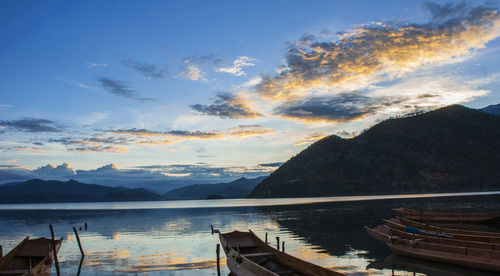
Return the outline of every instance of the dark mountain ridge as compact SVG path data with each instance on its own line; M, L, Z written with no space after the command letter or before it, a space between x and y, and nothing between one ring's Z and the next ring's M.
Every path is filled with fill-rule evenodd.
M208 184L198 184L182 187L168 192L163 196L167 199L195 199L218 198L243 198L247 196L257 184L261 182L266 177L260 177L249 179L242 177L234 181L228 183Z
M410 117L391 119L381 122L354 138L344 139L337 136L330 136L318 141L289 160L253 189L249 197L291 197L366 194L383 194L488 190L500 188L500 116L458 105L453 105L441 109Z
M8 183L0 186L0 203L39 203L72 202L93 202L116 201L136 201L159 200L160 196L150 191L143 188L137 188L133 189L121 187L111 187L92 184L85 184L74 180L70 180L65 182L52 180L46 181L38 179L34 179L15 184Z

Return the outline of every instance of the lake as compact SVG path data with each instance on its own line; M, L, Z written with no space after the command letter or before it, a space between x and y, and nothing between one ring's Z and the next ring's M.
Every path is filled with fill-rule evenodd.
M78 271L81 258L72 227L77 226L86 255L81 268L81 275L216 275L216 259L215 248L218 241L218 235L211 235L211 225L223 232L252 229L263 239L267 232L272 245L276 243L275 237L279 236L281 241L285 241L286 252L298 257L349 275L440 275L497 275L489 272L443 265L396 256L381 242L373 239L364 232L363 226L377 226L381 219L393 216L390 208L401 207L424 209L464 211L491 211L500 209L500 195L496 193L472 195L438 196L414 198L410 196L317 198L311 199L274 199L261 201L253 199L116 203L39 204L0 205L0 240L5 254L26 236L35 237L50 236L48 224L53 224L57 236L64 236L64 242L58 254L62 275L75 275ZM494 222L478 226L485 230L500 231L500 223ZM225 257L222 252L222 276L230 272L225 265ZM86 231L83 226L86 221L89 225Z

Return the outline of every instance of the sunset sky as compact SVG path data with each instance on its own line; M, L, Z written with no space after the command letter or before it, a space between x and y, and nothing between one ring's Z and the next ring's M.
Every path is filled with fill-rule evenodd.
M457 103L476 108L499 103L500 15L496 1L453 2L393 1L76 1L33 1L14 0L0 2L0 183L32 177L66 179L87 174L86 181L103 182L104 177L127 177L132 174L143 180L149 177L166 180L216 181L267 174L318 139L334 134L347 138L385 118Z

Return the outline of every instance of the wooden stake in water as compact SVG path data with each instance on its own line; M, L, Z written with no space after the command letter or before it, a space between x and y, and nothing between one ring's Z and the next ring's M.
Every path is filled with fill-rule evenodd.
M53 228L53 227L50 223L49 228L51 233L52 247L54 258L56 269L57 275L60 276L60 270L57 256L57 252L55 242L55 236Z
M218 276L222 275L220 273L220 244L217 244L216 247L216 253L217 269L217 274Z
M280 240L279 236L276 237L277 245L277 249L279 252L280 248Z
M285 241L282 241L282 252L285 252Z
M74 232L78 243L79 248L81 252L81 255L84 256L85 256L84 252L82 248L78 233L76 227L73 227Z
M265 243L268 244L268 234L266 231L265 236Z

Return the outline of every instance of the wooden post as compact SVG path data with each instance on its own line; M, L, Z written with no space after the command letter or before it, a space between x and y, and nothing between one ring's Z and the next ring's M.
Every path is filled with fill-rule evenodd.
M211 233L213 236L214 233L214 229L212 224L211 226Z
M279 236L276 237L277 243L277 249L279 252L280 248L280 240Z
M217 276L218 276L222 275L220 273L220 244L217 244L216 247L216 254L217 260L216 258L217 264Z
M268 244L268 234L266 231L265 236L265 243Z
M80 261L78 270L77 272L77 276L79 276L81 272L81 269L83 264L84 258L86 256L82 256Z
M84 226L85 228L85 232L88 228L88 226L87 222L85 222Z
M60 276L60 270L57 256L57 252L55 242L55 236L53 228L53 227L50 223L49 228L51 233L52 247L54 258L56 269L57 275Z
M3 256L3 249L1 244L0 246L0 258L4 257Z
M285 252L285 241L282 241L282 252Z
M81 252L81 255L84 256L85 256L84 252L82 248L78 233L76 227L73 227L74 232L76 237L79 248Z

